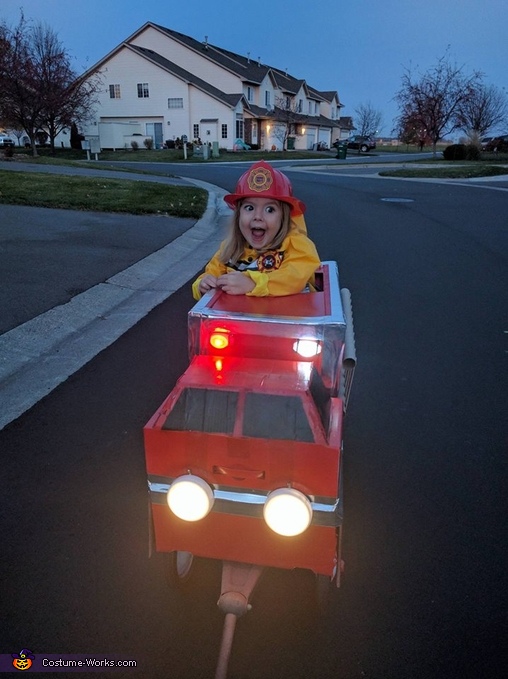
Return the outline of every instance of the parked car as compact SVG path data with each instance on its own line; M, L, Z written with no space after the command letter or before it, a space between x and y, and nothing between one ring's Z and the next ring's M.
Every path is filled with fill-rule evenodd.
M485 146L484 150L490 152L508 152L508 134L492 138Z
M15 145L14 141L8 136L4 134L0 134L0 148L14 147Z
M376 141L372 137L368 136L354 135L349 139L347 143L347 147L351 149L359 149L363 152L368 152L376 148Z

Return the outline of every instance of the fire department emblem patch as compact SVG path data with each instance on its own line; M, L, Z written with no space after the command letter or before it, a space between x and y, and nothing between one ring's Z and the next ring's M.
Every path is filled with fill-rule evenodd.
M258 257L257 262L257 267L258 271L263 272L269 272L278 269L282 263L283 259L283 252L272 251L264 253Z
M273 178L271 173L268 169L264 168L253 168L248 177L248 185L251 190L257 192L261 192L269 190L273 182Z

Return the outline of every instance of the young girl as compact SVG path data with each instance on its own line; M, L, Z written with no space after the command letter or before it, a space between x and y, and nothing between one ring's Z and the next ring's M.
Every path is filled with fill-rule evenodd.
M224 199L234 212L229 235L206 267L204 272L194 283L192 287L194 298L199 299L205 292L218 287L228 294L258 296L280 296L298 293L313 281L313 274L320 265L320 260L314 244L307 236L303 213L306 205L292 195L292 187L288 177L264 161L256 163L239 178L235 193L226 195Z

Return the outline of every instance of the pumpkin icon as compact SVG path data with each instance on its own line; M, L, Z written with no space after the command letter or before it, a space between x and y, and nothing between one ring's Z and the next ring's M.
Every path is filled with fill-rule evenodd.
M33 662L34 656L30 650L26 649L22 649L20 653L15 654L11 654L13 659L12 663L15 668L19 670L27 670L31 667Z

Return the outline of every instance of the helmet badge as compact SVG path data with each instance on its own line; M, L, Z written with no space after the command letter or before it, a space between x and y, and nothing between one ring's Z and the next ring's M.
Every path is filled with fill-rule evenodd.
M248 185L251 190L257 192L261 192L269 190L273 182L273 178L271 173L269 169L257 167L252 169L248 177Z

